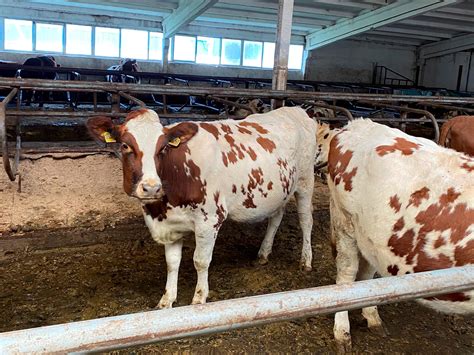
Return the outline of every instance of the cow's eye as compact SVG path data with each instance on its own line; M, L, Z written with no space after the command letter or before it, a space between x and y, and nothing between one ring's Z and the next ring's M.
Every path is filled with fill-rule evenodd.
M125 153L131 153L132 151L131 147L125 143L122 143L121 148L122 152Z

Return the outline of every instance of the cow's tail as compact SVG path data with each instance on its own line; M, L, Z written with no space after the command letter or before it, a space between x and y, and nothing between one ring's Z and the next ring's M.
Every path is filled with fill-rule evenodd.
M443 124L442 127L439 138L438 143L440 145L446 147L448 147L448 137L454 123L455 123L453 120L449 120Z

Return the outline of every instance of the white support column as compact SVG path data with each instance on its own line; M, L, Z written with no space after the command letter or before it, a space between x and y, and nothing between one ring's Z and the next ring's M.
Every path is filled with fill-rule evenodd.
M165 38L169 38L175 34L183 27L188 24L215 4L219 0L181 0L177 9L173 11L173 13L164 19L162 23L163 29L163 34Z
M279 9L277 31L275 52L272 82L272 90L286 90L286 87L288 75L288 62L291 34L294 0L279 0ZM279 107L283 104L281 100L272 100L272 108L274 109Z

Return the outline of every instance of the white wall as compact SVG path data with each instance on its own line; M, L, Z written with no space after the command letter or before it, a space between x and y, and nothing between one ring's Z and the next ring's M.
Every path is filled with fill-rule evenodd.
M460 91L474 91L474 52L459 52L439 57L430 58L426 60L421 77L421 85L432 87L439 87L456 90L458 80L459 66L463 66L460 84Z
M341 82L371 83L373 70L374 65L383 65L413 80L416 72L416 47L404 45L384 44L377 42L357 40L342 40L333 44L311 51L308 57L308 61L306 66L305 79L309 80Z

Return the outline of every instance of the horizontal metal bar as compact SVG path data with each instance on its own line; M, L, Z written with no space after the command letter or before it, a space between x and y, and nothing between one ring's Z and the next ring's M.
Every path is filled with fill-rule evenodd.
M273 322L301 318L376 305L384 304L447 293L466 291L474 288L474 266L461 267L407 275L396 277L389 277L341 285L335 285L228 300L205 304L139 313L36 328L0 333L0 354L40 354L44 353L101 351L151 343L160 341L213 333L231 330Z
M363 100L365 99L373 101L423 102L456 103L461 104L474 103L474 97L428 96L391 95L340 93L328 92L312 92L267 90L229 88L201 87L164 85L132 84L101 82L71 81L28 79L18 79L0 78L0 87L19 87L23 89L43 90L76 91L80 90L89 91L99 90L109 92L123 92L139 94L193 95L194 96L205 96L209 95L231 97L243 97L285 99L292 99L309 100L313 99L329 100L333 99L340 100Z

